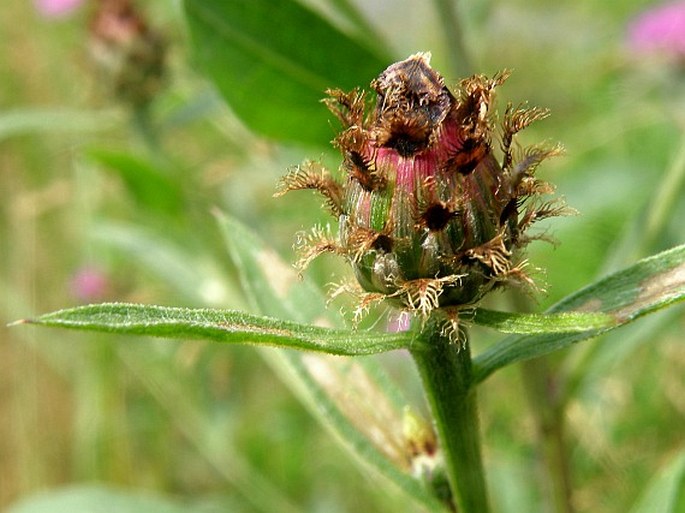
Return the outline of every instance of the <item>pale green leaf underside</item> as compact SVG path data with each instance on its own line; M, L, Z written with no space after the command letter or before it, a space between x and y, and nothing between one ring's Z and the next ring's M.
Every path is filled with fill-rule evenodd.
M685 450L683 450L670 462L654 476L645 488L639 500L630 511L630 513L683 513L685 509Z
M616 320L613 316L600 312L572 312L529 314L515 313L496 311L479 308L474 311L473 317L465 316L467 320L479 325L488 327L504 333L523 334L529 335L534 334L545 334L576 333L609 328L616 325Z
M23 135L29 133L41 133L52 132L62 134L66 132L90 133L94 131L110 129L120 120L115 111L90 111L59 108L38 108L28 107L25 108L7 111L0 114L0 140L13 136Z
M160 496L138 492L129 492L101 486L73 486L42 493L26 498L9 508L8 513L90 513L94 512L103 513L183 513L189 511L190 505ZM209 509L192 505L193 511L209 511Z
M413 347L419 344L411 332L389 333L335 329L302 324L254 315L239 311L203 308L198 309L125 303L106 303L64 309L21 322L41 325L74 329L181 339L200 339L223 343L256 344L340 355L366 355ZM522 333L558 333L583 332L593 329L605 329L610 326L611 317L592 314L526 315L478 309L473 318L477 323L507 332Z

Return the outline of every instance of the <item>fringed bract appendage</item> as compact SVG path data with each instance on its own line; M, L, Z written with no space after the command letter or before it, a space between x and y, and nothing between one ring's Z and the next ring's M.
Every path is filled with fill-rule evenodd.
M560 147L534 146L522 149L515 145L516 133L550 114L544 109L508 105L499 124L493 109L495 91L508 77L507 71L490 78L478 74L462 81L454 91L447 88L442 77L429 66L430 54L420 53L387 67L371 84L377 96L374 106L367 103L365 92L332 90L324 102L343 126L334 143L343 156L338 179L319 165L309 162L290 172L283 180L278 194L298 189L314 189L322 195L329 210L340 221L336 238L320 229L300 240L304 264L323 252L333 252L348 260L364 293L360 295L361 311L382 298L425 319L439 307L450 311L453 320L459 310L471 308L490 291L514 282L531 285L533 280L524 272L527 263L521 251L535 237L525 233L535 221L569 212L562 202L541 199L554 191L552 186L534 177L539 163L560 153ZM458 332L455 320L450 329Z

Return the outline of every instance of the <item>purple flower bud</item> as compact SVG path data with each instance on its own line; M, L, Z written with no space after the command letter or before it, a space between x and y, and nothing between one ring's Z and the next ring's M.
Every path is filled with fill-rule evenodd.
M130 0L100 0L91 23L90 52L103 75L103 82L112 87L114 95L119 99L136 107L143 106L151 101L164 85L166 66L166 42L160 33L149 26L142 14Z
M368 110L364 92L331 90L325 102L344 127L334 142L343 155L342 180L338 180L316 163L306 163L284 177L278 194L300 189L317 189L326 199L330 210L339 220L338 238L321 229L302 239L303 265L322 252L334 252L349 260L361 289L361 309L382 298L405 310L417 312L425 317L436 308L466 309L479 301L488 292L513 281L532 283L524 271L525 263L520 250L532 239L524 233L533 222L562 213L563 206L538 200L540 195L552 192L552 187L534 177L535 168L542 160L559 153L559 148L532 147L515 151L512 145L515 134L533 122L547 116L547 110L507 107L498 128L493 110L494 92L507 78L507 72L488 78L478 75L465 79L453 93L445 86L443 78L429 66L429 54L416 54L387 68L371 85L377 94L374 108ZM494 154L499 147L501 160Z

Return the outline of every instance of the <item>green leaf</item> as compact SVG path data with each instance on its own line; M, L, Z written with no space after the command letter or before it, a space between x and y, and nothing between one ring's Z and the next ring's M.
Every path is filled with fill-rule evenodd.
M83 330L173 338L200 339L223 343L256 344L342 355L358 355L373 354L406 347L412 342L408 334L377 333L365 331L355 332L300 324L229 310L199 309L120 303L106 303L102 304L82 306L49 313L23 322L40 325Z
M685 451L681 451L681 453L655 476L648 484L644 492L638 502L630 511L630 513L681 513L685 512Z
M201 304L209 306L225 306L240 307L241 303L231 287L227 285L225 275L214 260L209 258L195 247L191 237L172 231L155 230L139 225L111 222L99 222L94 224L90 232L90 238L120 252L170 287L174 288L193 304Z
M379 52L373 52L297 2L290 0L186 0L184 4L192 41L194 57L201 68L214 83L233 110L253 130L272 138L326 146L334 134L327 111L320 103L327 88L353 89L358 86L365 86L391 62Z
M119 118L114 111L92 111L72 110L59 108L51 109L24 108L0 113L0 140L13 136L37 132L52 132L59 133L72 132L91 133L98 130L107 130L115 126Z
M248 228L238 221L217 210L214 213L231 258L237 269L247 301L253 311L272 317L306 323L327 323L336 326L342 326L342 318L326 308L326 299L319 288L314 285L310 280L299 277L292 266L284 261L273 249L268 246Z
M498 369L512 363L533 358L567 347L576 342L590 338L630 322L644 315L685 299L685 244L640 261L634 265L611 275L569 296L550 309L548 313L573 312L603 314L612 318L613 322L604 325L601 317L597 318L598 324L576 332L562 333L542 333L529 336L510 336L499 342L474 358L474 380L477 384Z
M108 169L117 173L123 181L128 191L142 209L155 212L160 214L173 215L179 213L183 206L182 192L177 182L170 176L165 175L159 168L138 157L125 153L102 149L93 149L88 152L88 156L93 160Z

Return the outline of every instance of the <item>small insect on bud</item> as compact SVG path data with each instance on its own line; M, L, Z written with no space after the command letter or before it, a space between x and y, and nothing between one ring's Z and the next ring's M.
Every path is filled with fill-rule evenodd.
M512 281L533 283L523 270L526 264L519 251L533 238L524 234L533 222L564 213L564 205L539 200L554 188L534 177L535 169L543 160L560 152L559 147L548 148L540 146L514 150L514 134L549 114L546 110L507 107L501 123L496 127L493 103L495 90L508 78L506 71L491 78L478 75L463 80L453 93L445 86L443 78L429 66L430 54L420 53L387 67L371 84L376 93L375 105L367 109L365 93L358 90L348 93L332 89L324 102L344 127L333 143L340 149L343 159L339 179L314 162L295 168L282 179L277 196L291 190L315 189L323 195L330 210L340 220L337 238L322 229L305 238L304 263L324 252L332 252L347 258L364 293L360 294L362 310L379 300L389 300L402 309L427 317L434 309L448 307L453 311L471 307L490 291ZM496 158L495 147L502 154Z
M164 82L166 53L167 47L166 42L160 34L149 26L141 14L130 0L99 0L90 28L90 54L103 75L103 82L112 85L114 95L119 99L136 107L147 105L161 89Z

